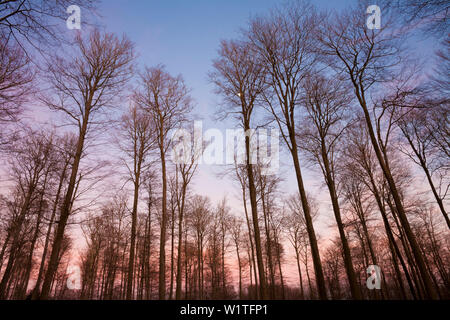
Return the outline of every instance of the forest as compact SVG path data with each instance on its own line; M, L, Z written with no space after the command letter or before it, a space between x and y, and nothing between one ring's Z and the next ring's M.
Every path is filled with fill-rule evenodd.
M250 17L231 37L217 42L215 58L208 63L207 80L218 103L208 107L214 121L243 131L242 160L220 166L214 180L217 185L230 181L231 189L215 198L198 190L206 164L199 164L199 149L172 133L179 129L194 133L193 123L199 119L194 89L181 74L169 72L163 61L153 65L137 64L138 57L147 55L127 36L109 32L94 20L99 0L0 0L0 300L213 300L224 299L275 300L446 300L450 299L450 221L449 217L450 157L449 105L450 73L449 2L438 0L414 0L376 1L380 12L366 10L373 2L356 1L349 7L326 11L312 2L292 0ZM279 143L280 158L253 159L254 153L265 146L252 139L253 128L277 130L280 138L269 143L273 153ZM75 5L82 11L81 29L68 30L68 7ZM416 47L424 38L435 44L436 50L428 51ZM201 151L219 147L204 136L200 141ZM174 161L175 148L184 154L182 161ZM54 120L37 123L36 118L49 116ZM267 173L268 166L280 170ZM326 221L325 230L318 221Z

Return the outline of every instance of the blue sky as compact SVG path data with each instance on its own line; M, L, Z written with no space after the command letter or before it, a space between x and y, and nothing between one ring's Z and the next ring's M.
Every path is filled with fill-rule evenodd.
M176 0L157 0L143 1L109 0L103 2L99 10L102 16L101 21L108 31L127 34L137 45L137 50L140 56L138 61L142 65L155 65L159 63L166 65L168 71L174 74L182 74L187 84L192 90L192 95L197 102L197 110L202 114L207 114L216 102L207 80L207 72L211 70L211 63L215 56L221 39L234 38L252 15L264 13L276 5L283 3L278 0L255 0L233 1L195 0L190 1ZM354 1L348 0L338 1L316 1L318 6L330 8L335 7L341 8Z
M192 95L197 103L197 113L206 116L211 114L218 102L213 93L213 88L208 84L207 74L211 69L212 61L217 55L217 50L221 39L227 39L236 37L240 28L244 27L251 16L265 13L275 6L284 3L280 0L188 0L103 0L98 11L101 16L99 22L106 27L106 30L115 32L119 34L124 33L134 41L139 55L138 61L140 66L146 65L151 66L161 63L166 65L168 71L173 74L182 74L187 84L192 90ZM310 1L319 8L334 9L342 9L356 2L357 0L318 0Z

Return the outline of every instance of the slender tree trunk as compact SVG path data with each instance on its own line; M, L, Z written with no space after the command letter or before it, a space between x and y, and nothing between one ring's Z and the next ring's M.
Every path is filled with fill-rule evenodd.
M314 229L310 212L310 208L308 202L301 171L299 161L297 144L294 131L290 129L289 135L292 147L291 152L293 160L297 181L299 191L306 224L306 227L308 234L315 273L316 283L318 291L319 298L322 300L326 300L327 296L323 270L318 247L317 240Z
M249 186L250 200L252 213L253 227L255 241L256 251L256 255L258 267L259 283L259 290L261 299L263 300L267 299L266 286L266 280L264 270L264 266L262 252L261 239L259 225L258 215L257 210L256 189L254 177L253 172L253 167L250 161L250 138L247 134L245 137L246 157L246 163ZM244 129L246 133L250 128L249 124L245 122Z
M63 169L61 173L58 185L57 193L56 194L48 227L42 254L40 266L39 271L34 290L33 289L32 297L33 301L39 297L41 284L45 266L46 259L48 251L48 246L50 241L50 237L53 230L53 225L56 214L58 204L59 204L61 192L63 187L63 183L66 175L66 171L70 162L68 160L64 165Z
M364 91L360 92L358 89L358 85L355 85L357 89L356 91L357 97L363 110L370 139L379 163L384 175L386 179L394 201L399 219L404 230L411 247L412 252L417 264L420 274L425 286L427 297L431 299L438 299L438 296L431 280L418 244L411 228L408 220L395 182L388 164L386 154L383 155L376 139L369 112L365 100Z
M137 214L138 192L138 186L135 181L134 191L134 195L132 213L131 233L130 240L130 250L128 264L126 291L126 300L133 300L133 284L134 266L135 250L136 242Z
M30 186L24 200L21 210L17 219L14 223L12 230L12 242L10 247L10 251L7 264L0 284L0 300L4 300L7 296L7 285L9 281L12 274L14 263L16 258L16 254L19 248L18 247L21 240L20 235L21 228L27 211L30 205L32 196L34 192L34 186Z
M3 243L2 248L0 252L0 270L2 269L3 265L3 261L4 255L6 251L7 246L8 246L11 234L12 233L8 230L6 237Z
M321 153L325 171L324 171L326 183L329 190L330 195L334 214L338 228L344 255L344 263L350 288L351 293L353 299L358 300L362 299L360 289L358 285L353 265L352 260L350 249L345 233L340 211L336 189L335 182L333 178L330 164L327 153L324 139L322 139L321 148Z
M265 201L263 185L260 177L261 199L262 207L264 218L264 223L266 235L266 246L268 266L271 285L270 286L270 291L271 299L275 299L275 283L274 268L272 258L272 254L271 237L270 230L268 224L267 209L265 203Z
M147 295L147 299L148 301L151 297L152 288L151 281L151 267L150 263L151 255L152 233L152 221L151 217L152 197L152 193L151 186L149 183L148 198L149 196L148 201L147 207L148 213L147 220L148 218L148 234L146 238L147 244L148 245L147 250L147 258L144 263L145 263L147 271L146 284Z
M185 230L184 248L185 264L185 300L187 300L188 296L188 263L187 246L187 230Z
M306 260L305 265L306 273L309 287L309 291L310 299L315 299L314 291L313 288L309 273L308 264Z
M33 264L33 255L34 251L40 232L41 218L43 213L44 191L46 187L47 183L48 171L44 180L43 188L40 201L39 200L39 205L36 225L32 240L31 241L31 245L26 266L26 270L24 278L23 290L20 295L21 297L25 298L26 294Z
M297 246L294 248L296 252L296 259L298 271L299 276L300 292L301 298L303 301L304 297L304 291L302 275L300 263L300 258L298 250L299 250L298 246Z
M225 230L223 227L224 220L223 222L222 220L222 241L221 239L222 245L221 251L222 257L221 261L222 269L222 299L225 299L226 297L226 286L225 263Z
M243 294L242 287L242 267L241 260L240 256L238 239L236 239L236 243L235 244L236 248L236 252L238 261L239 275L239 298L241 301L243 297L242 292ZM250 275L251 277L251 274Z
M89 118L89 108L87 108L82 124L78 140L77 146L67 190L62 206L58 224L54 241L53 240L52 251L50 257L46 274L44 279L43 286L40 298L44 300L49 298L52 282L58 267L58 258L61 248L65 229L70 213L75 185L77 180L78 170L84 146L85 136L86 135ZM89 106L92 101L88 101Z
M167 203L167 184L166 169L165 154L163 142L163 132L160 133L161 139L160 153L161 157L162 179L162 217L161 221L160 244L159 267L159 287L158 294L160 300L165 300L166 296L166 285L165 254L166 237Z
M414 144L411 138L403 128L401 128L402 131L414 153L419 161L420 166L423 170L425 174L433 194L438 204L440 210L446 222L449 229L450 229L450 220L446 211L444 207L443 202L437 191L433 181L429 170L426 164L426 162L424 158Z
M281 255L280 248L279 239L277 239L277 253L278 267L280 275L280 281L282 293L282 298L284 301L285 297L285 289L283 276L281 260Z
M248 213L246 198L245 186L243 185L242 187L243 203L246 219L248 230L249 241L251 252L251 259L249 260L250 268L250 279L251 281L252 273L252 268L253 270L255 282L255 288L259 287L258 286L258 281L257 276L255 256L253 239L252 234L252 230ZM258 298L258 290L255 291L256 295L256 298ZM253 268L250 266L253 265Z
M366 159L364 159L365 165L364 167L369 177L372 192L374 196L381 214L383 222L390 245L394 250L392 253L393 257L393 261L396 261L396 256L400 262L407 281L412 295L415 300L417 297L406 265L403 259L402 255L393 235L391 227L388 220L385 206L382 201L380 192L375 182L374 176L372 171L371 171ZM399 278L399 282L402 289L403 287L402 279L400 273L398 272ZM398 266L396 266L396 273L398 269Z
M422 164L422 167L425 173L431 189L434 196L437 202L441 212L446 222L449 229L450 229L450 220L446 211L444 207L442 199L439 196L432 180L431 174L426 166L427 165Z
M182 250L183 242L182 244L183 227L182 229L183 224L184 210L185 204L186 188L183 182L181 198L181 203L179 212L178 229L178 245L177 252L178 250L177 257L177 266L176 289L176 293L175 297L177 301L181 299L182 281Z
M410 269L408 273L411 275L412 282L414 283L418 299L423 299L424 295L423 286L418 278L419 275L416 264L412 256L411 257L411 252L410 247L405 238L404 233L401 227L397 217L396 210L388 197L387 202L393 217L399 233L399 238L401 243Z
M169 296L169 300L173 300L173 295L174 275L174 248L175 228L175 208L173 205L171 215L172 220L171 223L171 254L170 258L171 263L170 270L171 275L170 276L170 283Z

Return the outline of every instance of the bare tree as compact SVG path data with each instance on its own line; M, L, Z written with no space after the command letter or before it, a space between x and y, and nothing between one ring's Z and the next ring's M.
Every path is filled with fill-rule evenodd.
M54 165L54 169L56 172L58 181L54 195L51 212L48 222L48 225L43 248L39 270L35 286L32 293L32 298L36 299L40 292L45 267L51 238L54 228L54 223L58 207L60 204L61 199L68 176L68 172L70 169L70 165L73 158L75 142L76 136L68 134L60 138L56 138L55 146L57 155L56 156L59 162Z
M450 6L447 1L443 0L396 0L392 1L382 1L381 3L385 5L383 9L392 9L396 14L398 13L402 18L403 22L422 29L426 35L446 36L448 32L448 23Z
M264 95L265 105L278 125L283 139L291 154L296 175L298 188L302 200L303 210L306 220L318 290L321 299L327 299L325 284L316 237L308 203L299 158L297 140L296 111L298 110L302 79L309 73L316 64L317 56L314 51L315 41L314 35L319 19L314 7L305 3L294 3L278 10L274 10L270 16L263 18L256 18L251 23L248 36L260 61L265 68L268 75L267 80L269 86Z
M191 151L191 157L189 158L187 163L176 164L176 171L180 173L181 177L181 189L177 197L178 221L178 237L176 283L176 292L175 297L177 300L181 299L182 281L182 266L183 230L184 216L186 208L188 188L194 175L196 171L198 166L197 162L199 155L195 149Z
M40 298L45 299L49 298L51 281L56 271L58 258L66 225L71 211L71 204L74 192L81 157L84 152L85 141L94 117L116 103L118 95L129 78L132 70L131 65L134 56L132 43L125 37L121 40L111 34L101 34L98 30L94 30L86 40L78 35L75 42L78 50L78 55L72 59L56 57L48 69L48 75L52 88L53 96L43 98L43 102L54 110L60 111L66 115L72 123L76 124L78 131L78 140L67 190L61 207L61 211L47 271L44 280Z
M83 18L87 18L87 12L93 12L98 0L50 0L46 1L34 0L0 0L0 33L10 41L18 45L27 52L27 56L31 53L31 49L36 49L41 50L44 46L60 44L63 39L60 35L62 28L65 28L65 21L69 16L67 12L68 7L72 5L77 5L83 12ZM82 19L83 26L87 22L86 19Z
M447 171L448 163L441 163L440 155L433 145L434 135L433 131L429 130L429 122L433 121L426 110L422 109L409 110L409 112L398 120L398 125L406 140L411 151L404 147L404 151L415 163L421 167L424 173L441 212L447 224L450 229L450 220L444 206L443 200L444 200L450 184L444 185L444 190L440 190L436 185L432 176L435 171L439 176L439 171L443 171L444 175L441 174L439 188L445 180L445 171ZM443 114L445 117L445 110Z
M196 287L199 299L203 299L205 292L204 283L205 285L204 274L204 251L206 244L208 228L211 223L212 211L209 198L201 196L195 196L191 198L190 214L189 217L189 223L192 229L196 243L197 269L197 273L196 277L197 281Z
M7 285L13 272L13 268L22 246L27 223L30 223L30 217L33 213L33 208L40 203L41 208L37 209L38 213L37 226L34 233L36 235L30 239L31 247L29 257L31 257L39 234L39 226L42 221L42 211L43 197L45 193L50 173L55 162L53 142L42 133L32 132L26 132L27 136L15 143L11 151L13 156L11 159L11 172L17 184L18 202L11 221L10 230L10 245L8 261L0 283L0 298L6 298L7 290ZM27 272L31 272L31 262L28 257L24 263L29 266ZM32 229L27 231L33 233Z
M251 155L253 148L250 144L250 130L252 126L252 115L258 98L260 98L265 86L264 72L262 66L253 58L254 52L248 44L237 41L222 41L219 51L219 57L213 64L215 71L209 74L211 82L216 86L216 90L224 99L223 118L233 115L238 121L245 133L245 161L252 215L253 229L255 241L256 255L258 267L260 297L263 299L267 298L260 232L258 220L255 179L251 159Z
M384 194L388 192L384 176L380 169L369 138L363 119L354 123L353 127L346 132L345 150L340 157L341 167L341 179L344 183L349 176L352 180L356 179L362 182L369 188L375 199L382 218L388 240L393 263L400 289L406 295L401 274L397 264L399 262L411 292L412 298L417 299L416 292L405 260L398 244L395 239L395 234L389 220L388 211L389 209L384 198Z
M142 172L147 170L150 164L148 157L149 153L155 145L155 138L153 122L149 115L135 106L131 106L128 113L122 116L121 130L123 138L120 144L121 149L132 162L130 166L125 158L124 161L134 187L132 213L131 211L132 218L130 242L130 249L127 279L127 290L126 299L130 301L133 297L133 292L132 287L134 275L134 266L136 243L137 214L139 198L139 191L141 183L141 176Z
M306 78L303 86L304 90L304 95L303 102L306 109L306 114L300 126L299 135L299 141L300 147L308 152L313 163L318 164L321 170L331 198L333 210L338 228L343 251L345 268L353 299L361 299L361 295L355 274L351 256L350 248L346 238L339 205L338 192L336 180L336 171L337 169L336 160L343 132L347 126L349 120L348 107L351 102L351 97L347 92L343 82L338 79L328 79L321 75L316 73L316 75Z
M398 36L389 29L389 18L381 30L370 30L366 28L364 17L361 13L361 6L336 16L334 22L324 24L320 34L320 39L323 46L323 53L331 67L345 74L350 84L353 89L359 105L363 112L370 139L380 166L386 179L395 204L402 227L405 232L425 285L428 298L437 298L436 292L431 280L418 244L406 215L402 201L390 167L386 152L380 144L374 129L374 119L370 112L370 102L368 94L377 88L377 84L388 81L392 73L394 66L398 66L401 56L399 52L400 48Z
M296 209L290 209L291 212L283 217L283 222L285 226L285 231L287 235L289 241L294 248L296 261L299 278L300 298L303 299L305 298L305 294L304 289L302 272L300 262L301 238L305 236L306 231L302 226L302 219L298 215ZM296 205L296 198L292 198L290 206Z
M273 227L274 214L278 209L276 206L276 200L278 193L278 187L281 180L278 176L267 175L263 175L262 170L262 165L259 164L254 168L257 185L258 202L260 205L260 209L263 213L263 217L265 236L265 251L267 259L267 263L270 282L270 298L275 300L277 287L276 280L277 268L276 263L278 259L278 251L279 245L276 238L277 238L276 233ZM282 278L281 272L280 277Z
M3 122L17 120L17 116L21 113L24 104L30 96L32 89L31 85L34 77L34 73L30 64L30 60L25 55L22 49L16 45L10 45L2 38L0 38L0 122Z
M239 284L239 299L243 299L243 283L242 285L243 272L242 268L243 268L242 258L241 245L244 240L242 230L242 225L244 221L235 217L233 217L229 223L230 230L232 238L234 242L236 251L236 255L238 262Z
M181 127L187 115L192 108L192 102L187 88L181 76L174 77L165 71L164 67L160 65L155 67L145 69L140 78L140 89L135 95L135 101L140 108L149 114L155 126L156 141L160 154L162 178L162 216L160 238L159 287L159 298L163 301L166 297L165 254L167 219L167 161L166 156L171 143L168 131Z
M313 299L314 295L313 289L310 278L308 266L309 256L310 251L308 233L302 204L299 193L291 196L287 201L287 205L290 212L290 218L286 219L285 222L291 221L296 223L294 225L290 225L289 233L290 242L291 240L297 241L297 248L298 250L296 254L300 281L301 281L300 259L304 263L309 287L309 294L311 299ZM317 218L318 212L314 199L309 194L308 199L310 206L312 216L311 217L313 220Z
M0 129L1 169L0 204L0 299L96 299L100 300L187 299L448 299L450 287L449 222L447 210L450 148L449 119L449 37L442 35L448 28L448 4L439 0L412 1L409 8L405 0L377 1L382 8L382 28L372 30L367 24L367 0L337 12L316 11L314 5L302 0L293 0L262 15L254 16L234 40L222 41L208 77L221 101L213 112L216 120L234 123L234 164L219 172L219 183L225 175L234 179L239 204L229 207L225 197L218 201L194 193L199 160L207 142L197 140L199 131L189 125L194 102L182 76L173 76L161 65L141 69L132 91L128 84L134 76L134 46L129 40L91 28L77 34L69 47L65 31L66 5L80 5L83 24L92 22L84 16L96 7L97 0L0 0ZM278 175L268 175L261 153L267 153L259 128L276 126L293 166ZM439 40L431 74L423 73L408 47L412 29ZM318 228L319 204L308 191L307 182L316 179L331 201L329 208L321 203L320 217L328 219L331 237L321 242ZM28 122L28 108L36 100L57 113L56 126ZM381 290L366 289L367 268L374 263L381 269ZM81 290L70 290L68 268L77 258L81 271ZM106 154L104 132L113 133L117 148ZM122 170L110 171L112 161L98 161L104 157L120 158ZM287 197L280 193L288 191L293 178L296 193ZM303 172L305 164L317 170L307 172L307 181ZM84 235L85 245L80 244L79 230ZM29 114L39 121L42 114ZM227 131L227 153L231 145Z

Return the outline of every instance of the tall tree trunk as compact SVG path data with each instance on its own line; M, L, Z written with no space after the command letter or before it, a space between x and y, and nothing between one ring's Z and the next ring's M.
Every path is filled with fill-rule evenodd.
M254 236L255 239L256 255L258 267L259 283L259 288L260 298L263 300L267 299L266 285L266 281L264 269L264 265L262 253L261 239L259 225L258 215L257 210L256 189L254 176L253 171L253 167L250 161L250 137L247 135L245 135L246 161L246 165L249 187L250 199L252 215ZM244 129L246 133L250 128L249 124L247 121L244 125Z
M170 283L169 296L169 300L173 300L173 295L174 275L174 248L175 228L175 206L172 206L171 219L171 249L170 262L171 260L170 271L171 275L170 276Z
M238 261L239 275L239 297L240 301L243 297L242 284L242 265L240 256L238 239L237 239L235 244L236 246L236 252ZM250 264L250 261L249 262ZM250 275L251 277L251 274Z
M304 298L304 291L302 275L300 263L300 258L298 250L299 250L298 246L297 246L294 248L296 253L296 259L298 271L299 277L300 293L302 301Z
M275 280L272 252L271 237L268 220L268 214L265 202L264 191L263 185L261 179L261 174L260 176L260 180L262 211L263 211L265 231L266 235L266 246L268 266L271 286L270 284L270 297L271 299L275 299Z
M138 155L135 155L134 162L134 192L132 212L131 237L130 235L130 252L128 264L127 288L126 293L126 300L132 300L134 294L133 290L134 268L136 245L137 221L137 210L139 198L140 177L141 171L141 166L143 159L143 150L144 145L142 143Z
M182 281L182 250L183 242L182 244L183 227L182 229L183 224L184 212L186 192L186 188L183 182L180 208L179 213L178 228L178 232L177 265L176 288L176 293L175 297L177 301L181 299ZM187 259L187 257L184 258Z
M70 161L66 161L65 163L59 179L58 187L54 202L50 219L46 235L45 241L41 258L41 261L37 279L36 282L35 287L32 294L32 299L34 300L38 298L40 293L42 279L44 272L45 264L48 251L48 246L50 241L50 237L53 230L53 225L56 214L57 208L59 203L64 181L66 174L67 169Z
M226 297L226 283L225 264L225 230L223 227L224 221L222 221L222 237L221 242L222 246L221 251L222 259L221 263L222 267L222 299L225 299Z
M398 246L396 242L390 225L388 220L387 215L386 209L384 204L379 190L377 186L372 172L366 158L364 158L364 167L369 177L370 182L371 190L374 196L382 217L383 222L390 245L394 250L392 253L392 257L395 264L396 258L398 258L402 266L404 274L409 286L409 288L414 299L417 299L417 297L406 265L403 259L402 255ZM403 288L402 278L398 271L398 278L401 288ZM396 273L398 270L398 266L396 266Z
M86 135L89 118L89 107L84 116L78 140L72 168L66 194L62 205L61 212L57 226L55 238L53 242L52 249L46 274L44 280L40 298L45 300L49 298L52 282L58 267L58 259L61 248L67 221L69 217L73 199L75 186L77 180L78 170L84 146L85 136ZM88 101L88 106L92 102ZM89 98L92 100L92 97Z
M309 291L310 299L315 299L314 291L313 288L309 273L308 264L306 259L305 264L305 266L307 278L309 287Z
M255 281L255 288L259 287L258 286L257 272L256 270L257 266L256 265L253 239L252 234L252 230L248 213L246 198L245 186L243 184L242 189L242 193L244 210L246 218L246 221L248 229L249 242L251 251L251 259L249 260L250 268L250 279L251 281L252 273L252 268L253 272ZM255 291L256 295L256 300L258 297L258 290ZM251 266L253 265L253 269Z
M0 270L2 269L3 265L3 261L4 255L6 251L7 246L8 246L11 234L10 230L8 230L7 234L3 243L2 248L0 252Z
M280 277L280 281L282 293L282 298L284 301L285 297L285 287L284 282L282 269L281 258L280 245L278 237L276 237L277 249L277 256L278 266Z
M164 148L163 141L161 141L160 152L161 159L162 179L162 217L161 222L160 243L159 266L159 279L158 294L160 300L165 300L166 296L166 285L165 254L166 237L167 203L167 185L165 153ZM161 140L163 140L163 134L161 131Z
M35 229L31 242L30 253L29 251L28 259L26 265L26 272L24 277L23 290L20 294L21 298L25 298L26 294L33 264L33 255L36 244L40 233L40 229L43 206L46 185L47 185L48 172L47 171L43 184L43 189L41 192L41 197L39 203L38 213L37 218Z
M356 83L356 91L357 97L363 110L370 139L379 163L384 175L386 179L394 201L399 219L404 230L411 247L411 250L416 261L420 274L425 286L427 298L434 299L438 299L438 296L432 282L419 247L414 234L411 228L404 209L397 187L388 164L386 153L384 151L384 156L378 144L374 131L364 95L364 91L358 90L358 86Z
M315 233L310 212L310 208L308 203L306 191L305 190L299 161L297 144L295 134L292 129L289 132L289 136L291 143L291 152L297 179L298 188L300 195L303 211L305 217L306 227L308 234L315 273L316 283L319 296L320 300L326 300L327 296L325 282L322 265L320 258L320 255L317 243L317 239ZM292 121L293 124L293 118Z
M426 165L423 164L421 165L425 173L431 189L434 196L437 202L441 212L446 222L449 229L450 229L450 220L446 211L443 204L443 200L440 198L432 179L431 175Z
M17 252L19 249L18 247L21 240L20 235L21 228L26 215L26 213L29 208L31 201L32 196L34 192L35 187L31 185L29 187L22 206L18 217L16 221L14 221L14 225L12 229L12 242L10 247L10 251L8 259L8 262L4 271L2 279L0 283L0 300L4 300L7 296L8 284L12 273L14 264L16 257Z
M335 181L333 177L327 151L326 150L325 141L326 140L322 139L321 146L321 154L324 167L325 171L324 171L326 183L328 188L332 203L333 210L335 218L337 224L342 246L343 251L344 255L344 263L350 288L351 294L353 299L358 300L362 299L360 289L358 285L353 265L352 260L350 249L347 238L345 233L340 211L336 189Z

